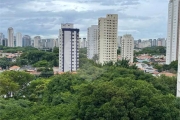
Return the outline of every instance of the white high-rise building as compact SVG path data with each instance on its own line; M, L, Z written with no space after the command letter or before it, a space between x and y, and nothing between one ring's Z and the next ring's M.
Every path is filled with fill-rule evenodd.
M69 72L76 71L79 67L79 29L74 28L74 25L69 23L65 23L67 24L61 24L61 29L59 31L59 72L66 72L71 71Z
M12 27L8 28L8 47L14 47L14 31Z
M180 49L179 49L178 60L178 67L177 80L177 97L180 97ZM180 41L179 43L179 48L180 48ZM179 36L180 34L180 29L179 31ZM180 23L180 18L179 21ZM179 39L180 39L180 38L179 37Z
M105 18L99 18L98 21L98 53L99 63L105 64L103 63L111 61L116 62L117 60L117 40L118 24L118 14L107 14Z
M130 61L129 62L133 63L134 51L134 38L131 36L133 35L127 34L123 36L121 40L121 55L122 59L126 59Z
M93 25L87 29L87 58L91 59L96 55L98 54L98 25Z
M177 80L177 97L180 97L180 10L179 12L179 46L178 59L178 72L177 75L178 73ZM180 9L180 3L179 4L179 11ZM180 2L180 0L178 1Z
M178 67L177 80L177 97L180 97L180 49L179 50L178 61ZM180 48L180 41L179 43L179 48ZM180 32L179 33L180 35Z
M41 40L41 37L39 36L35 36L34 39L34 47L36 48L40 48L40 44L39 44Z
M168 29L166 45L166 64L170 64L173 60L174 61L178 59L178 51L179 47L178 47L180 35L179 36L180 22L179 24L180 18L180 0L171 0L169 1L168 16Z
M16 35L16 47L22 47L22 35L19 31Z

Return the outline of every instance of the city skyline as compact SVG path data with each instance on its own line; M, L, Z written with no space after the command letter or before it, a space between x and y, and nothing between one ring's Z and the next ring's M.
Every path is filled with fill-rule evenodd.
M0 32L4 33L7 37L7 28L12 27L14 28L15 32L20 32L24 35L26 34L33 37L39 35L43 38L58 38L58 30L60 27L61 23L72 23L81 30L80 37L86 37L87 29L90 25L97 25L98 22L97 19L105 14L111 13L118 14L119 18L119 24L118 29L119 27L118 35L121 36L127 33L133 35L135 39L145 39L162 37L166 37L167 19L167 14L168 10L167 7L169 0L150 0L152 1L132 0L121 1L115 0L112 1L108 0L102 1L88 0L90 1L84 0L73 0L67 1L63 0L59 1L52 0L50 3L44 0L37 1L33 0L31 1L27 1L23 0L19 3L14 1L2 0L0 4L1 8L0 9ZM158 6L158 10L154 8Z

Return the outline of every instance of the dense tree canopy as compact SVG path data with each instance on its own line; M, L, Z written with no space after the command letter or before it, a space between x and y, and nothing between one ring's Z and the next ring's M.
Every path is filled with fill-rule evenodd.
M7 94L10 92L17 93L7 98L0 98L0 119L5 120L180 120L180 99L175 97L176 91L176 84L177 78L173 77L159 76L161 77L154 77L150 74L145 73L139 70L134 66L130 66L127 60L117 61L116 63L110 62L107 63L103 66L87 59L85 51L82 51L80 62L83 61L80 68L76 74L70 73L66 73L59 75L50 76L36 79L27 73L21 72L8 71L0 74L0 96ZM46 73L41 75L47 75ZM24 95L22 96L18 96L16 95ZM44 68L49 70L49 68Z
M6 53L11 53L24 52L34 50L38 50L35 48L30 46L26 47L8 47L0 45L0 50L3 50L4 53L8 52Z
M15 97L23 97L24 94L23 94L26 90L27 87L31 80L32 81L34 78L34 76L29 74L29 73L22 72L12 71L6 71L0 74L0 93L1 93L0 95L6 95L6 97L11 97L13 95Z
M164 71L168 71L172 73L175 73L176 75L178 68L178 60L174 61L173 61L168 65L166 64L162 65L156 64L152 64L154 67L155 68L160 72Z
M166 48L162 46L158 46L154 47L151 47L143 48L141 51L133 53L136 55L143 54L159 55L166 55Z

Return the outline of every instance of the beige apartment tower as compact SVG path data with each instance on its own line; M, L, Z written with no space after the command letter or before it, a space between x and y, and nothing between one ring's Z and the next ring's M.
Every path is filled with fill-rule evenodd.
M117 40L118 24L118 14L107 14L105 18L99 18L98 21L98 52L99 62L103 64L106 62L112 61L115 62L117 61Z
M121 58L124 59L129 60L130 63L133 63L134 51L134 38L131 36L133 35L127 34L123 36L121 40Z

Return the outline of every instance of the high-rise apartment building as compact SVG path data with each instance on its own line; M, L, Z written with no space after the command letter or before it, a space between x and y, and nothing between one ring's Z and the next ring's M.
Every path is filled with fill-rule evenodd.
M55 40L54 38L54 47L59 47L59 41L58 43L59 39L60 38L56 38Z
M0 45L2 45L2 42L5 37L3 33L0 33Z
M157 46L164 46L165 48L166 42L165 38L158 38L157 41Z
M180 49L179 50L178 61L178 67L177 80L177 97L180 97ZM180 41L179 43L179 48L180 48ZM180 30L179 33L180 35Z
M134 48L139 48L139 45L138 40L134 40Z
M150 45L151 43L150 47L152 47L153 42L152 39L149 39Z
M170 64L173 60L174 61L178 59L179 42L180 36L179 32L180 28L180 0L171 0L169 1L168 16L168 29L166 45L166 64Z
M155 39L153 39L152 44L152 46L157 46L157 40Z
M6 38L5 37L2 41L2 45L4 46L8 46L8 45L7 42L8 44L8 39Z
M162 46L162 41L163 40L159 39L157 41L157 46Z
M120 48L121 46L121 44L122 36L118 36L117 43L117 47Z
M22 46L24 47L31 46L31 37L28 35L24 35L23 37Z
M178 67L177 80L177 97L180 97L180 49L179 49L178 60ZM179 48L180 48L180 41L179 43ZM179 36L180 34L180 29L179 31ZM180 18L178 19L180 20ZM179 15L179 17L180 17L180 16ZM179 37L179 39L180 39L180 38ZM179 22L180 22L180 21L179 21Z
M138 44L138 48L140 48L143 49L141 48L151 47L151 44L149 40L144 40Z
M14 31L12 27L8 28L7 35L8 33L8 47L14 47Z
M71 71L69 72L76 71L79 67L79 29L74 28L74 25L69 23L65 23L67 24L61 24L61 29L59 31L59 72L66 72Z
M22 47L22 35L19 31L16 35L16 47Z
M79 48L83 48L81 46L81 38L79 36Z
M36 48L40 48L40 44L39 44L41 40L41 37L39 36L35 36L34 39L34 47Z
M80 46L82 46L79 48L86 48L87 47L87 43L86 38L83 38Z
M99 18L98 21L98 54L99 62L103 64L105 63L103 62L107 62L111 61L116 62L117 60L117 40L118 24L118 14L107 14L105 18Z
M14 42L14 47L16 47L16 36L14 36L14 41L13 44Z
M93 25L87 29L87 58L92 59L93 59L94 56L98 54L98 50L97 52L98 48L98 25Z
M179 47L178 58L178 71L177 76L178 74L177 79L177 97L180 97L180 10L179 13L179 20L178 18L179 22L179 45L178 49ZM179 1L179 11L180 9L180 0Z
M39 48L42 49L53 49L54 47L54 39L41 39L41 41L39 43Z
M166 47L166 40L165 37L162 41L162 46Z
M130 60L128 61L132 63L133 63L134 51L134 38L131 36L133 35L127 34L123 36L121 42L121 55L122 59Z

